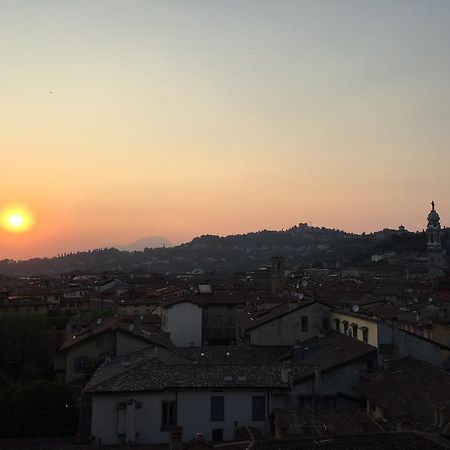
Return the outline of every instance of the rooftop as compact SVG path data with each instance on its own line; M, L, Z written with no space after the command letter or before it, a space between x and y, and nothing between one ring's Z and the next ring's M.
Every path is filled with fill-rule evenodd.
M359 389L362 396L386 411L397 421L407 421L410 427L421 431L432 432L442 431L435 422L435 408L444 408L447 414L450 410L450 374L435 366L411 357L407 357L391 363L389 367L376 370L365 375ZM449 422L448 417L444 426Z

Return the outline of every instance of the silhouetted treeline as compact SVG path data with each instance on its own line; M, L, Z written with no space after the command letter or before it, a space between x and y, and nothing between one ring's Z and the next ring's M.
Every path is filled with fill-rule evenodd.
M62 383L57 382L53 368L53 364L48 355L48 330L52 320L45 317L29 315L13 315L0 317L0 438L61 436L74 434L77 429L77 411L72 392Z
M67 254L52 258L38 258L22 261L0 260L0 272L7 275L56 274L74 271L124 271L145 270L151 272L185 272L200 268L206 271L229 272L254 270L267 265L272 255L279 254L285 256L288 265L301 264L305 266L319 260L326 264L339 261L345 264L357 260L362 261L369 258L371 254L382 252L411 252L424 253L426 249L426 236L424 232L410 233L399 233L387 230L377 233L357 235L333 229L311 227L304 223L284 231L262 231L224 237L209 235L194 238L191 242L170 248L146 249L140 252L130 252L109 248Z

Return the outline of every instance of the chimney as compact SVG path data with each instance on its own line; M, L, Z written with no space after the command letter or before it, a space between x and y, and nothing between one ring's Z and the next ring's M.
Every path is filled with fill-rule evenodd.
M289 387L292 389L292 383L291 368L286 367L282 367L284 368L281 368L281 381L284 383L289 383Z
M183 428L180 426L174 426L170 428L169 435L169 449L172 450L181 450L182 448L182 438Z
M290 369L286 367L282 367L281 370L281 379L283 383L287 383L289 380L289 375Z

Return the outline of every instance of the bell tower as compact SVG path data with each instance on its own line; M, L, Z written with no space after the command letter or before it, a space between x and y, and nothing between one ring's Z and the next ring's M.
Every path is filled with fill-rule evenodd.
M280 256L275 256L271 258L272 265L271 282L271 289L273 295L281 295L283 291L284 285L284 258Z
M444 252L442 246L442 231L440 223L440 217L435 208L435 203L431 201L432 208L427 218L428 222L427 229L427 246L428 268L428 276L429 280L434 280L444 275L445 264L444 259Z

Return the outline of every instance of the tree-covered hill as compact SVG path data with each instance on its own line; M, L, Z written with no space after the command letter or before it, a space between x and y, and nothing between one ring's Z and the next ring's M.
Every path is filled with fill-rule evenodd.
M300 224L287 230L277 231L264 230L250 233L223 237L211 235L200 236L187 243L168 248L156 248L133 252L121 251L114 248L106 248L60 255L52 258L36 258L24 261L0 260L0 273L8 275L56 274L72 271L104 271L113 270L126 271L145 270L155 272L186 272L198 269L206 271L227 272L254 270L267 265L273 255L283 255L288 266L299 264L305 266L313 264L324 264L331 268L338 260L343 266L368 259L372 253L394 252L401 253L405 252L426 253L426 235L422 232L413 233L390 230L368 234L354 234L334 229L312 227L305 224Z

